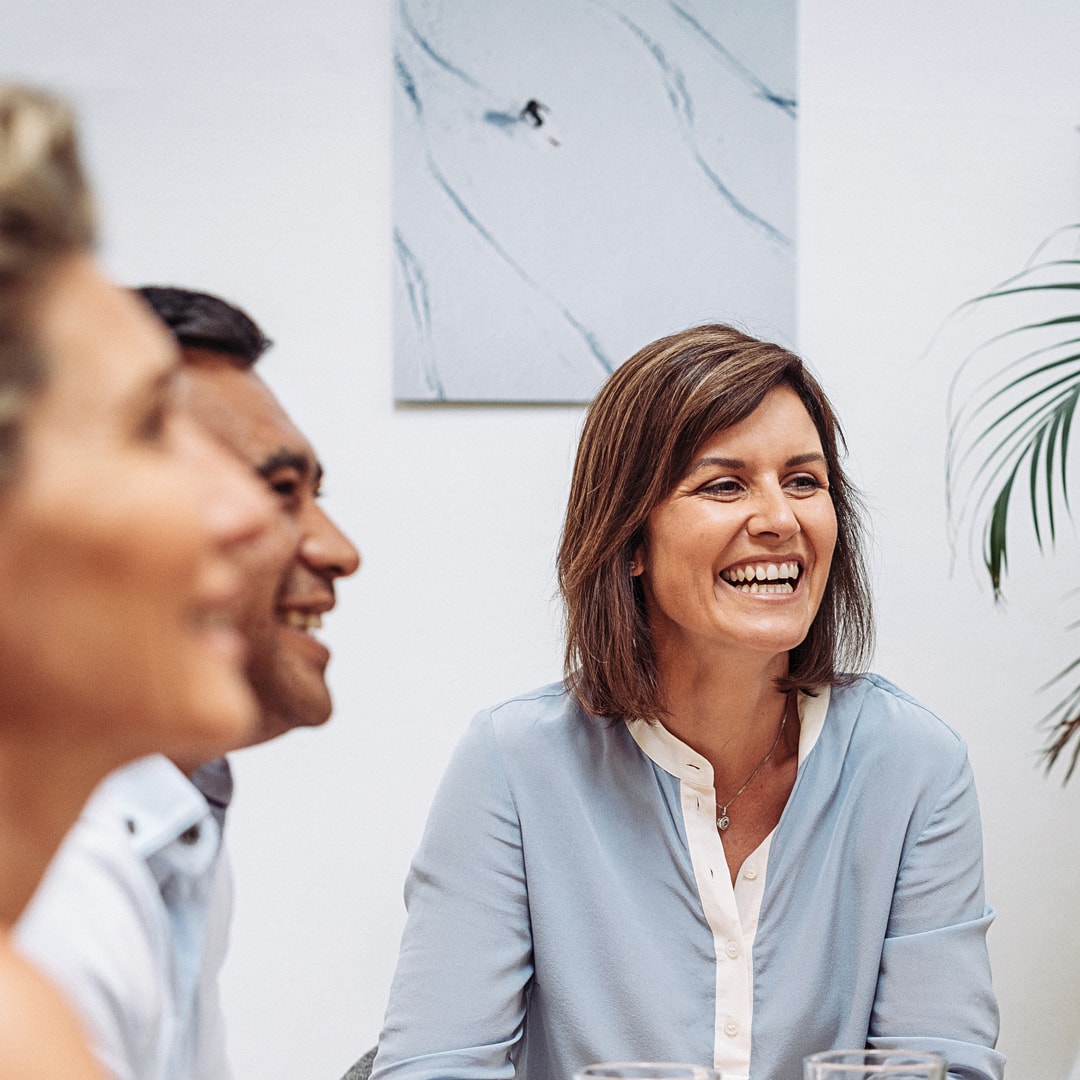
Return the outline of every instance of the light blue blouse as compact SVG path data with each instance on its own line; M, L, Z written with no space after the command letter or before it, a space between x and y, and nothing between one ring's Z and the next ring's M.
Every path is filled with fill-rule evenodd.
M866 675L832 692L816 741L800 762L795 788L765 849L767 866L752 940L750 1016L729 1013L720 998L739 969L718 945L716 902L700 885L722 877L717 894L732 889L726 866L716 875L696 814L716 815L709 764L674 738L636 741L628 725L592 720L557 683L480 713L463 737L443 780L406 885L408 916L373 1080L423 1080L525 1076L530 1080L567 1080L585 1063L609 1060L723 1061L726 1036L748 1041L751 1080L799 1080L804 1055L830 1047L893 1046L941 1051L958 1078L1001 1078L1004 1059L995 1049L997 1014L984 938L993 914L983 897L981 828L966 748L954 731L886 680ZM683 747L685 763L670 748Z

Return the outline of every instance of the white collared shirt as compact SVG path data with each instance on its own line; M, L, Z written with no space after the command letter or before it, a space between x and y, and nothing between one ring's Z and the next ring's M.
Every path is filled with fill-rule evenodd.
M116 771L99 786L61 847L15 932L17 947L58 982L85 1024L93 1050L115 1080L225 1080L229 1077L217 990L217 977L224 958L231 901L231 880L223 850L220 823L232 792L227 763L217 761L194 777L213 802L169 760L155 754Z

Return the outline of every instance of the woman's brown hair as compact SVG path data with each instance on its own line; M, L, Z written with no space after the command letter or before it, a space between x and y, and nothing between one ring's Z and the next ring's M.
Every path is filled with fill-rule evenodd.
M779 681L781 688L806 690L843 682L868 661L873 645L872 606L863 552L860 498L842 469L843 434L827 397L798 356L777 345L757 340L725 325L704 325L665 337L643 348L611 374L589 409L578 448L558 558L558 579L565 605L567 686L585 710L596 716L660 720L665 712L640 580L629 573L634 553L644 541L648 517L685 476L703 441L750 416L770 391L781 385L790 387L805 405L822 442L839 533L828 582L819 610L804 641L790 652L789 674Z

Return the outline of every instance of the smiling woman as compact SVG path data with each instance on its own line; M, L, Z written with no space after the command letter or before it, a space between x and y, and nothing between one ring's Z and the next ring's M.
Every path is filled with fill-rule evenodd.
M49 989L10 952L7 932L27 902L56 847L94 786L116 765L151 751L211 754L237 742L255 721L255 703L243 673L244 645L235 625L238 578L235 550L260 535L270 523L271 503L251 478L173 407L178 357L169 337L139 302L104 278L88 254L94 232L91 202L79 161L69 110L46 94L0 85L0 596L0 969L0 1076L98 1076L73 1022Z
M409 916L374 1072L375 1079L488 1078L499 1075L568 1076L596 1061L680 1061L718 1068L726 1079L800 1080L803 1056L827 1048L877 1046L939 1051L965 1080L1000 1078L1003 1066L984 939L992 914L983 897L980 823L966 749L952 730L883 678L857 674L869 656L873 627L863 559L858 499L841 466L841 431L825 394L798 356L716 324L672 335L642 349L612 375L588 411L575 464L558 563L567 627L565 680L481 712L462 740L440 788L406 887Z

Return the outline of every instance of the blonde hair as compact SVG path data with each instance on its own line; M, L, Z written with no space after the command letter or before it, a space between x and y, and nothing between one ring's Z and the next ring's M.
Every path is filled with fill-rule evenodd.
M863 554L860 497L842 469L843 434L827 397L799 357L778 345L754 339L727 325L699 326L652 342L615 370L590 406L579 445L558 558L558 577L566 613L566 683L585 710L596 716L658 720L664 716L663 698L640 579L630 574L634 554L645 541L647 518L685 476L695 453L706 439L748 417L774 387L788 386L800 397L819 434L827 464L830 492L837 518L838 538L825 594L806 639L790 653L789 671L779 688L809 690L844 682L868 660L873 642L872 606Z
M73 114L65 104L48 94L22 86L0 83L0 486L9 481L17 465L21 425L26 406L45 379L45 362L35 347L31 323L36 292L59 259L94 246L95 213L79 154Z

